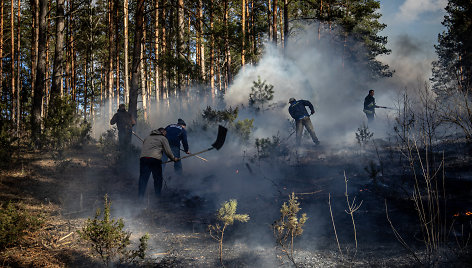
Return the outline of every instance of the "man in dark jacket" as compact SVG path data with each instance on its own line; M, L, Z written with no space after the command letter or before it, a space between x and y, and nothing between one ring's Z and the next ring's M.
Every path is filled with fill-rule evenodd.
M132 134L132 128L135 124L136 123L131 114L128 112L126 110L125 104L120 104L117 113L115 113L113 117L110 121L111 126L112 125L116 124L118 129L119 145L120 149L127 149L130 143Z
M368 119L368 123L372 123L374 119L375 113L375 108L380 108L380 107L376 105L374 95L374 90L369 90L369 94L365 97L364 104L364 108L363 110L366 115L367 119Z
M174 155L178 158L180 158L180 145L182 142L183 150L186 154L190 154L187 139L186 124L183 119L178 119L177 124L173 124L169 125L165 128L166 132L166 136L169 142L170 147ZM182 175L182 165L181 161L179 161L174 163L174 169L178 174ZM167 160L163 160L164 163Z
M174 162L176 162L180 160L174 156L170 148L167 138L165 137L166 133L165 128L161 128L152 131L150 135L144 140L140 157L140 166L139 189L139 198L143 199L145 194L148 180L151 173L152 173L154 181L154 190L157 197L159 197L161 193L163 177L162 170L162 165L163 153Z
M309 133L315 145L319 145L319 141L315 133L313 125L310 119L310 115L315 113L313 105L309 101L305 100L297 100L291 97L289 100L290 105L288 110L293 119L295 119L296 125L296 141L297 145L300 145L303 131L303 127L305 127ZM308 106L311 112L309 116L305 106Z

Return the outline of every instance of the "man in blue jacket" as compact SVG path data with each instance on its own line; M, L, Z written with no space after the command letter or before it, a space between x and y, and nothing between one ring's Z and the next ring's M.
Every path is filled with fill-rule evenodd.
M184 120L179 118L177 124L173 124L169 125L165 128L166 132L166 138L168 139L170 147L172 152L175 157L180 158L180 145L182 142L183 150L186 154L190 154L189 148L187 140L186 124ZM182 161L177 161L179 162L174 162L174 169L178 175L182 175ZM164 163L167 160L163 160Z
M309 101L305 100L298 100L298 101L294 98L290 98L289 101L290 105L288 110L293 119L295 119L296 125L296 141L297 145L300 145L303 131L303 127L305 127L309 133L315 145L319 145L319 141L316 135L314 130L313 125L310 119L310 115L315 113L313 105ZM305 107L308 106L311 112L309 115Z

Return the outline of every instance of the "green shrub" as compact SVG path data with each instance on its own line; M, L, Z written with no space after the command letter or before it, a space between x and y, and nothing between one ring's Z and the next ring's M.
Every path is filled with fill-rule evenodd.
M22 237L29 231L35 231L42 225L43 221L41 217L36 215L31 214L24 210L21 205L9 202L0 206L0 249L3 249L9 246L13 246L18 244Z
M16 138L11 130L13 129L13 125L11 121L4 120L0 120L0 165L2 166L6 166L10 163L12 159L12 155L15 149L14 148L13 143L18 140Z
M368 126L364 123L357 129L359 130L355 133L357 142L361 148L365 147L365 146L370 140L373 137L374 133L370 132Z
M268 84L267 85L265 80L261 82L261 79L259 75L257 81L253 81L253 85L251 88L251 92L249 95L249 107L255 108L257 110L262 110L264 109L264 105L273 99L274 95L273 85Z
M272 141L271 138L256 138L255 143L256 148L257 152L257 156L259 159L263 158L267 158L274 155L279 155L284 153L288 149L285 147L283 147L280 138L277 136L272 136Z
M55 148L61 148L72 145L80 145L91 139L90 138L91 125L89 122L82 120L76 112L76 104L69 98L58 98L52 100L49 106L48 114L44 122L45 129L43 133L43 138L40 145L49 145Z
M130 251L126 249L130 242L130 232L124 231L124 223L122 219L110 219L110 212L111 202L107 201L109 196L105 195L104 200L104 204L103 219L100 220L101 213L100 209L97 209L94 219L88 219L82 229L78 231L80 237L91 244L92 251L99 256L103 262L107 266L119 256L120 262L127 262L132 261L137 257L144 259L145 255L145 251L147 247L148 235L144 235L140 240L140 245L137 251Z
M254 119L246 119L242 120L238 120L234 125L234 131L237 136L244 142L248 142L249 141L251 132L254 127L253 125Z

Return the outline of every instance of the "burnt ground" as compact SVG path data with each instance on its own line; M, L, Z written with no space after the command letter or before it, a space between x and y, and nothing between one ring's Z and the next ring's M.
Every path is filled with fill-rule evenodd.
M96 144L89 144L82 148L58 152L22 152L9 169L0 172L0 201L11 200L21 202L31 213L40 213L45 220L39 231L28 233L19 245L5 249L0 254L1 267L102 267L99 259L91 254L86 243L77 234L87 218L92 218L97 208L103 207L103 195L108 194L112 204L112 216L122 218L135 243L142 234L149 233L150 237L146 260L123 267L220 267L217 242L210 237L207 226L215 223L215 212L223 200L238 199L238 213L248 213L252 219L247 223L234 223L225 234L223 259L226 267L294 267L275 246L271 224L280 217L279 209L293 191L298 196L302 210L309 218L300 237L295 238L295 261L299 267L420 267L411 251L427 266L450 267L471 267L468 242L471 220L468 211L471 207L472 165L470 150L464 143L452 143L444 145L444 149L446 198L445 215L446 236L437 254L430 256L425 249L418 217L411 199L412 180L407 167L400 162L402 154L377 140L379 154L373 147L336 149L325 146L313 147L297 152L286 152L270 159L245 158L234 160L220 168L220 172L212 174L211 169L203 172L188 167L184 178L176 178L171 170L166 170L163 197L158 200L152 196L152 177L148 184L148 193L145 203L137 202L137 152L124 157ZM354 215L356 232L347 211L345 175L348 180L348 193L351 203L362 204ZM392 224L409 249L400 244L386 216L386 203ZM368 174L369 167L383 170L373 179ZM336 241L332 218L336 229L339 245ZM354 233L357 239L357 250L355 244ZM329 200L333 214L331 219Z

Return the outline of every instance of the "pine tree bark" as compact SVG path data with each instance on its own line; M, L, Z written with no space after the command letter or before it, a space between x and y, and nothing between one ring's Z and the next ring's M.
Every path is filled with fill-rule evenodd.
M129 101L129 65L128 67L129 61L129 57L128 53L129 49L128 44L129 46L129 32L128 28L129 14L128 0L124 0L124 53L124 91L123 96L124 94L124 101L126 105Z
M140 68L141 86L142 106L144 118L144 121L147 122L148 116L147 112L148 110L148 93L146 85L146 73L145 66L146 64L145 55L146 33L146 27L147 26L143 25L143 33L142 37L143 41L141 45L140 58Z
M184 30L184 25L185 21L184 16L184 11L183 6L184 8L183 0L178 0L177 19L177 56L178 59L182 59L183 50ZM179 95L181 94L182 86L182 74L181 65L180 63L177 67L177 90Z
M0 102L3 102L3 41L4 27L3 29L4 21L3 17L4 13L4 0L0 0Z
M11 114L13 122L14 121L16 121L16 99L15 101L16 96L15 79L16 81L15 68L15 42L14 28L15 30L14 23L14 1L12 0L11 3L10 29L11 47L11 86L12 98L11 96L12 106Z
M16 127L16 133L17 137L19 137L20 125L21 116L20 107L21 109L20 100L20 95L21 89L20 78L21 74L20 70L21 60L20 56L21 50L21 27L20 29L21 23L21 1L19 0L17 2L17 40L16 53L17 72L16 83L17 87L16 98L16 112L17 116Z
M159 13L159 25L160 23L159 32L161 44L159 54L162 55L166 55L166 39L165 22L166 0L159 0L157 1L162 1L160 6L161 6ZM165 65L159 65L159 87L161 94L161 99L165 99L169 96L168 95L167 87L164 87L165 72L166 70L163 66Z
M210 0L209 17L210 15L210 56L210 70L209 76L210 82L211 96L213 101L215 98L215 65L215 57L214 52L215 48L214 27L214 20L213 11L214 9L213 4L213 0Z
M229 15L228 0L224 0L224 16L225 36L225 48L226 62L226 66L225 70L226 70L225 90L224 92L228 91L227 90L228 85L230 84L232 80L231 67L231 53L229 43L229 24L228 19L229 21Z
M273 0L272 18L272 26L273 42L275 46L277 46L277 42L278 38L277 34L278 34L277 28L278 10L277 4L277 0Z
M241 60L241 64L243 68L245 64L245 56L246 52L245 48L246 44L246 1L244 0L242 0L242 9L241 7L242 13L242 17L241 21L242 29L242 43Z
M159 0L153 0L155 1L154 22L154 84L155 94L156 106L158 106L158 102L160 99L160 90L159 73L160 75L158 60L159 62L159 7Z
M61 90L62 86L64 55L63 57L64 45L64 0L57 0L56 11L56 37L55 52L54 56L52 81L51 92L51 100L54 101L58 98L63 96L63 91Z
M272 36L272 29L271 18L272 14L271 7L271 0L268 0L267 3L267 15L268 33L268 40L270 43ZM277 0L273 0L275 1Z
M287 49L289 33L288 30L288 0L284 0L284 49Z
M145 0L138 0L137 4L137 8L135 18L135 37L133 51L133 57L131 73L131 81L129 111L135 120L137 117L137 104L139 85L139 72L140 54L142 42L142 33L144 22L144 8Z
M33 10L32 11L33 18L32 21L32 38L31 57L32 61L31 66L31 80L32 96L34 96L35 86L36 72L36 68L38 60L38 45L39 25L38 27L39 21L39 1L37 0L31 0L30 4ZM2 19L3 21L3 17L2 15Z
M115 94L115 101L116 105L120 105L120 51L120 45L119 24L119 6L120 1L119 0L115 0L114 6L115 12L114 11L115 37L115 70L116 80L115 85L116 89Z
M39 32L38 55L38 62L36 74L36 78L35 93L33 99L31 122L32 134L32 138L36 145L38 145L41 132L41 117L42 101L44 90L44 81L46 69L46 51L47 29L48 0L39 0Z
M113 29L114 21L113 19L114 15L114 0L108 0L108 55L107 78L107 100L108 116L110 120L113 114L113 83L114 85L113 73L114 69L113 68L115 40L114 35L114 27Z

